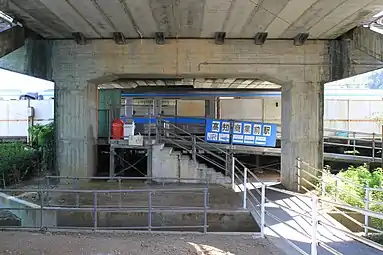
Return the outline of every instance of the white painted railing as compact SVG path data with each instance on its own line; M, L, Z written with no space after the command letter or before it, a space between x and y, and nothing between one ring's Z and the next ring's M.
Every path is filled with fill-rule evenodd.
M339 208L345 210L360 213L364 215L368 222L369 217L373 217L377 219L383 220L383 214L369 210L348 205L337 200L333 201L324 196L319 196L310 191L302 185L298 189L307 189L308 193L304 194L277 188L267 185L263 182L252 172L247 170L246 166L240 162L235 158L233 158L232 177L232 188L235 190L240 189L243 195L243 200L242 204L244 209L249 209L257 214L260 218L261 237L265 237L265 228L269 225L266 216L267 216L280 223L293 229L303 235L311 241L311 249L309 254L283 235L281 235L271 228L268 228L293 247L297 251L301 254L310 255L318 255L318 247L321 247L332 254L342 254L341 252L329 246L320 235L318 228L321 226L340 232L349 237L366 245L383 252L383 246L368 239L360 236L346 229L319 220L319 211L325 207L335 208L341 212ZM292 212L300 217L311 220L311 234L302 233L269 211L266 206L266 202L279 207L284 210ZM311 200L311 210L303 213L292 207L281 205L275 201L268 199L266 195L266 190L270 190L291 196L304 197ZM377 229L370 228L365 221L364 228L378 232ZM300 184L302 180L308 181L304 177L300 176L298 183ZM257 185L252 182L247 181L252 178L260 185ZM306 163L298 159L297 162L301 163L296 165L298 166ZM298 176L305 170L299 169L298 168ZM367 198L365 203L372 203ZM356 221L346 214L350 220ZM376 191L381 191L381 189L373 189ZM367 191L372 189L368 188ZM252 191L255 191L256 195Z

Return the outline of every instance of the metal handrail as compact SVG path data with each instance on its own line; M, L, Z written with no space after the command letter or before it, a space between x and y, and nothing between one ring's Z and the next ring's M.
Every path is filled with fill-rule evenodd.
M192 137L194 136L193 134L179 127L168 121L164 120L160 118L160 122L167 124L172 127L179 131L180 131L189 136ZM212 144L209 144L209 146L211 146L218 150L219 151L225 154L225 155L228 154L227 152L219 148L219 147ZM196 139L201 141L205 143L207 142L197 136L196 137L195 135Z

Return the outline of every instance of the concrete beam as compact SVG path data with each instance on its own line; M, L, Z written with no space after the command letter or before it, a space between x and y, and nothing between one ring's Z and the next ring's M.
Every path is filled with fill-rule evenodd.
M0 59L0 68L6 69L11 71L33 76L38 78L51 80L52 71L51 66L52 42L40 39L36 39L28 38L23 46L9 54Z
M24 45L25 37L25 33L24 29L18 26L17 26L10 29L0 33L0 58L10 53L23 46Z
M383 58L382 54L383 50L383 35L375 32L367 28L362 27L358 27L343 36L337 40L333 40L329 42L329 50L330 76L329 74L330 81L333 81L357 75L378 69L383 68Z

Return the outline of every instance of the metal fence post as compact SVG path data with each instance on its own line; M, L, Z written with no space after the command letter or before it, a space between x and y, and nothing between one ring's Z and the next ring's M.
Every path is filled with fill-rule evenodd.
M45 177L46 187L46 195L48 199L48 205L49 203L49 192L48 191L50 187L50 183L49 179L51 179L49 177Z
M235 187L235 162L236 160L234 156L232 158L231 174L231 178L232 188L234 191Z
M119 206L121 209L122 205L122 200L121 185L121 177L119 177L118 180L118 187L120 192L119 193Z
M192 159L194 163L197 163L197 156L196 141L196 137L194 134L192 137Z
M5 176L4 172L3 171L2 176L3 188L6 189Z
M246 209L247 207L246 201L247 199L247 191L246 193L247 189L247 168L244 168L244 177L243 182L244 188L243 193L244 191L243 196L243 209Z
M98 231L97 230L97 223L98 225L97 219L98 215L97 214L97 192L93 192L93 201L94 199L93 208L93 218L94 216L93 222L94 232Z
M148 203L148 231L151 232L152 230L152 191L149 192Z
M326 184L325 179L326 175L325 171L323 174L322 172L321 185L321 195L324 196L326 195Z
M204 228L204 232L206 235L207 231L207 208L208 192L208 188L205 188L204 191L204 223L203 221Z
M43 212L44 202L43 193L40 189L39 193L40 199L40 229L44 228L43 227Z
M367 184L365 188L365 210L369 210L369 204L370 190L368 184ZM364 220L365 224L364 229L364 234L367 235L368 235L369 218L369 217L366 213L364 217L365 218Z
M74 180L74 190L79 190L79 180L80 179L76 178ZM79 199L79 193L76 192L76 206L79 207L79 202L80 204Z
M356 155L356 134L357 133L353 132L353 155Z
M296 160L297 162L296 167L297 165L297 187L298 185L297 189L299 193L300 192L301 186L301 162L299 156Z
M263 239L265 235L264 231L265 233L265 198L266 188L265 184L262 184L261 195L261 236Z
M383 133L382 134L381 139L381 147L380 145L381 149L381 165L383 169ZM381 131L381 132L383 132L383 131L383 126L382 124Z
M374 162L375 160L375 133L373 133L372 149L372 156Z
M317 215L317 206L318 198L315 196L313 196L312 199L312 231L311 250L311 255L317 255L317 228L318 224Z

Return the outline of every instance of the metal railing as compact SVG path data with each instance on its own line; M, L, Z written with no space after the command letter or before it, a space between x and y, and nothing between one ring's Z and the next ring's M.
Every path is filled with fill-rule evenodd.
M331 152L337 154L343 154L355 156L362 156L371 158L372 162L382 161L382 134L328 128L324 128L324 145L329 146L344 148L340 151ZM136 125L136 133L139 133L149 140L154 136L157 131L156 127L156 123L159 118L166 120L173 125L180 129L173 129L173 133L183 136L185 135L182 131L186 131L203 140L205 131L205 125L207 117L201 116L192 117L166 114L168 115L154 114L153 105L147 106L128 105L128 107L141 107L142 109L133 116L125 116L126 114L122 113L124 119L131 120L135 119L140 121ZM105 130L101 133L108 133L108 137L111 138L111 124L113 119L120 117L121 107L123 108L127 105L116 108L99 110L99 113L103 115L107 122L108 131ZM281 139L282 134L281 129L281 125L277 125L277 139ZM239 119L233 120L228 121L243 121ZM173 137L179 140L180 137Z
M327 208L334 212L338 213L360 228L364 229L364 233L366 236L371 232L383 234L383 230L369 226L369 219L374 218L379 220L383 220L383 213L371 211L369 205L373 203L383 205L383 201L372 201L369 196L371 191L378 192L383 192L383 188L372 188L360 185L348 179L333 175L326 171L312 167L312 166L298 158L297 158L296 162L298 182L297 183L297 187L298 191L304 191L316 198L322 208ZM348 192L339 185L340 182L345 183L353 188L364 190L365 195L364 199L349 193L347 195L359 201L365 205L363 209L355 206L350 205L340 199L339 192ZM383 251L383 246L357 234L347 229L342 228L320 221L315 224L317 225L321 225L343 233L348 236L358 241L382 251ZM359 222L348 214L349 212L358 213L364 216L364 223ZM327 192L326 188L329 184L326 177L327 177L334 182L334 193ZM326 249L333 254L340 254L338 252L329 247L323 246ZM321 175L323 177L317 177Z
M12 196L5 198L12 201L11 206L5 205L0 206L0 211L8 211L12 212L16 215L20 215L21 220L31 223L31 225L12 226L0 226L1 229L12 228L43 229L71 229L92 230L96 232L100 230L145 230L150 232L155 230L174 229L200 229L205 234L208 229L208 219L207 214L209 207L209 191L207 187L204 188L184 188L170 189L166 188L156 189L131 189L113 190L65 189L1 189L2 194L11 193L34 193L39 194L40 200L38 205L22 201ZM100 222L100 213L135 213L133 212L147 213L147 225L137 226L108 226L107 222ZM201 225L168 225L156 224L153 218L153 213L202 213ZM160 195L167 196L171 193L181 194L190 193L194 196L203 195L203 203L199 206L180 206L156 204L156 196ZM71 213L87 213L91 215L92 221L91 226L73 226L73 224L58 224L58 219L57 214L66 212ZM61 195L65 194L66 199L70 196L80 195L82 199L86 198L89 203L83 203L78 206L70 204L45 204L43 197L47 194L54 194ZM109 204L105 204L104 198L112 199L113 195L128 197L131 194L138 194L143 202L141 205L128 205L114 204L114 200ZM108 221L112 221L111 214L108 217ZM71 223L72 218L67 220ZM80 219L84 221L85 216Z
M339 228L335 225L320 221L320 216L319 211L325 205L363 213L367 217L373 217L383 220L383 214L351 206L336 202L330 201L316 195L309 196L268 186L253 173L241 162L227 152L212 144L208 144L218 151L226 157L222 157L210 151L207 152L222 161L229 157L231 162L224 165L230 165L231 175L231 183L232 189L241 191L242 197L242 208L249 209L260 217L261 238L265 236L265 229L269 223L267 217L268 217L299 232L311 240L311 249L310 253L305 252L303 249L287 238L274 231L278 235L288 243L301 254L309 254L314 255L318 254L318 246L333 254L342 254L328 245L319 234L318 226L327 227L340 232L358 241L382 251L383 251L383 246L365 238L361 237L349 231ZM310 236L301 232L270 212L267 208L266 203L269 203L279 207L283 210L287 210L293 212L306 219L310 219L311 232ZM280 204L267 198L266 193L267 189L272 191L298 197L304 197L311 200L311 206L310 210L303 213L298 211L294 208ZM186 146L177 144L176 139L169 139L176 145L192 154L196 153L197 143L194 141L198 140L190 132L184 132L187 137L193 138L188 141ZM168 134L163 134L159 137L178 138L170 130L169 126L178 129L170 123L161 122L161 126L168 127L163 129L164 132L168 132ZM303 180L307 180L302 176L299 181ZM202 143L207 144L204 140L200 139ZM268 228L272 231L274 229Z
M208 188L210 183L208 178L188 178L154 177L147 176L141 177L125 177L121 176L103 177L83 177L61 176L45 176L43 182L45 190L56 186L57 183L64 181L68 181L74 190L81 190L86 189L87 185L82 189L81 181L86 181L87 184L90 181L115 181L117 190L121 191L119 194L119 201L118 205L121 209L123 203L122 202L122 197L124 188L123 183L125 181L146 181L153 185L154 184L158 184L164 187L166 183L167 184L176 184L186 182L195 182L199 184L204 184L204 187ZM78 207L80 206L80 194L75 192L76 202L75 206ZM44 191L48 196L48 190ZM61 188L56 187L57 191Z
M383 188L368 187L368 183L364 186L354 182L351 180L332 174L328 171L314 168L307 163L298 158L297 160L298 190L303 189L306 191L311 192L306 188L304 187L303 183L308 185L318 192L323 197L328 197L336 201L346 203L341 200L340 193L344 193L350 198L361 204L365 210L370 210L372 205L379 205L383 206L383 201L372 200L371 197L372 193L383 195ZM364 234L368 235L370 231L383 234L383 229L379 229L369 226L369 215L365 214L364 217L364 224L356 220L337 208L335 206L333 209L352 222L364 229ZM348 186L349 190L360 190L364 195L364 199L347 191L344 186ZM318 182L316 184L302 176L305 175ZM331 192L326 190L331 187ZM308 169L304 169L305 165ZM313 170L316 174L312 174ZM344 185L339 185L344 182Z

